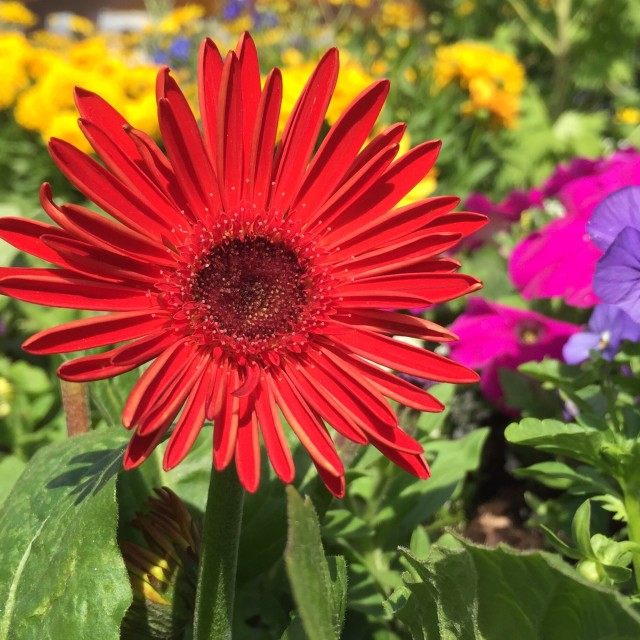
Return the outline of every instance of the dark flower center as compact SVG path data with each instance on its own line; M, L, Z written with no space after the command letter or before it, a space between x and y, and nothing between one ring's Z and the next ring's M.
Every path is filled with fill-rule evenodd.
M216 245L202 261L204 265L192 282L191 296L204 310L207 324L212 324L217 331L236 339L260 340L295 330L296 322L304 310L308 295L304 281L305 272L295 253L284 244L273 242L263 238L243 239L234 238Z

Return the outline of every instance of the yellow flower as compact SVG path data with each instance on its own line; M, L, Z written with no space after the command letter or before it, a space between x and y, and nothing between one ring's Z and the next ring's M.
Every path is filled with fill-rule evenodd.
M189 4L182 7L175 9L170 12L160 20L156 27L157 31L161 33L173 34L181 32L195 26L204 17L205 10L201 5Z
M32 54L31 48L23 33L0 33L0 66L2 70L2 81L0 85L0 109L5 109L11 106L20 92L28 86L29 80L27 65Z
M516 125L521 93L524 87L525 77L524 67L511 55L494 49L487 44L461 41L453 45L437 47L435 55L435 62L433 72L435 89L438 90L457 79L460 86L469 93L469 100L462 105L463 115L474 115L480 112L488 112L499 125L512 128Z
M93 34L95 31L95 27L94 23L90 20L82 16L72 14L69 19L69 26L71 30L75 33L86 36L94 35Z
M0 2L0 22L15 25L27 27L33 26L37 21L36 15L19 2Z
M149 93L134 99L126 100L118 105L118 109L127 121L131 123L134 127L143 131L153 137L158 137L159 131L157 121L157 105L154 93Z
M640 110L635 108L629 107L617 109L615 116L618 123L630 125L636 125L640 124Z
M0 377L0 418L6 417L11 411L11 402L14 396L14 389L12 384L4 377Z
M90 152L92 149L78 126L78 116L76 110L69 110L67 111L58 111L53 117L46 128L41 132L44 141L47 142L53 137L59 138L68 142L74 145L85 152Z

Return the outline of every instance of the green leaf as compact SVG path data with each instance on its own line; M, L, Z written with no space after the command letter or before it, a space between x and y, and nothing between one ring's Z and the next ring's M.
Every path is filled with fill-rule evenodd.
M577 510L572 521L572 533L573 539L578 549L585 558L595 559L595 554L591 545L591 515L590 500L585 500Z
M1 506L13 487L19 476L25 467L25 463L19 457L12 455L3 457L0 461L0 506Z
M505 436L508 441L514 444L527 445L549 453L564 455L577 459L597 467L601 467L602 463L599 452L607 434L575 423L566 423L550 419L541 420L534 418L526 418L519 423L511 423L505 431Z
M562 462L556 461L547 461L537 463L526 468L513 470L517 478L530 478L550 488L562 490L568 490L575 494L593 493L613 490L609 483L590 467L581 466L574 468Z
M347 576L341 577L342 570L337 560L333 565L335 572L332 577L321 542L319 522L311 501L307 497L304 501L293 487L287 487L289 532L285 556L285 563L293 594L304 629L310 640L334 640L339 638L344 614L344 603L337 609L334 602L341 591L343 599Z
M630 640L640 637L640 618L617 592L588 582L558 558L544 553L518 552L505 547L490 549L462 541L463 549L434 547L427 561L419 560L407 551L402 551L414 571L404 576L406 589L399 592L389 602L389 606L410 629L413 637L429 640L466 640L514 638L521 640L565 640L570 637L585 640L601 640L605 639Z
M30 462L0 511L0 547L4 556L0 568L0 640L55 640L118 639L121 620L132 599L127 573L116 540L117 517L116 480L127 435L113 430L101 430L51 445L39 451Z

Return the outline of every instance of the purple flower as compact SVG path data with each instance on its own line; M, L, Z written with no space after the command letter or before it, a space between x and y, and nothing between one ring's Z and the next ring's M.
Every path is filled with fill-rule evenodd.
M177 36L172 42L169 47L169 54L175 59L179 61L188 61L192 47L192 42L189 38L182 36Z
M574 169L589 170L590 174L569 179L563 182L557 177L553 187L566 212L564 217L553 221L518 244L510 257L509 270L513 283L526 299L561 297L569 304L580 307L588 307L598 302L598 295L592 286L596 265L602 254L602 247L590 240L586 227L589 217L600 202L608 195L626 186L640 185L640 153L633 150L616 153L609 158L581 163L576 162Z
M640 246L640 187L628 187L614 192L602 201L595 210L588 226L593 241L606 252L597 265L593 281L594 290L604 301L615 305L628 314L635 322L640 322L640 256L638 250Z
M594 310L589 320L586 330L572 335L564 346L562 351L564 359L568 364L577 364L589 359L591 351L599 351L605 359L612 360L618 350L620 345L623 340L637 341L640 337L640 325L632 320L629 315L617 306L604 303L600 303Z
M530 361L541 361L544 357L561 358L562 348L568 338L579 330L578 326L548 318L535 312L489 302L479 297L469 299L465 312L456 319L449 329L461 339L451 345L450 355L462 364L481 371L480 387L486 397L499 406L504 406L503 401L504 394L500 384L499 373L501 369L514 370L522 363Z

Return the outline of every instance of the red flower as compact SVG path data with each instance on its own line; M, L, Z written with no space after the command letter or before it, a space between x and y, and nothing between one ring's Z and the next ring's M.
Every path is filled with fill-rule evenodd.
M49 152L67 179L113 219L76 205L55 205L47 183L41 189L41 205L57 226L17 218L0 220L0 236L18 248L54 264L57 268L4 268L0 273L0 292L25 301L52 306L110 312L43 331L27 340L23 348L34 354L53 354L127 342L118 348L66 362L57 370L62 379L82 382L114 377L153 360L130 393L122 418L124 426L135 431L123 459L126 469L141 464L177 420L166 449L163 466L171 469L184 458L206 420L213 420L213 461L220 470L233 460L246 490L255 492L260 478L260 434L274 470L285 483L293 480L294 468L278 409L308 452L330 492L344 495L344 468L324 423L356 443L371 443L393 462L422 479L430 474L419 443L401 430L386 397L427 412L443 409L436 399L377 365L440 382L475 382L476 373L435 353L393 340L394 333L435 342L454 340L453 334L431 322L388 310L424 306L461 296L480 287L476 278L456 273L459 262L436 256L485 223L481 215L450 211L459 203L456 197L439 197L392 209L432 168L440 147L438 140L424 143L395 160L404 124L392 125L363 147L386 98L389 82L377 81L357 97L313 153L338 73L338 50L328 50L310 77L274 150L282 90L280 70L272 69L262 89L254 41L246 34L224 61L210 39L202 45L199 63L199 95L202 135L184 96L166 68L159 72L157 86L158 115L166 156L148 136L133 128L98 95L78 88L75 92L81 127L105 167L63 140L51 139Z

